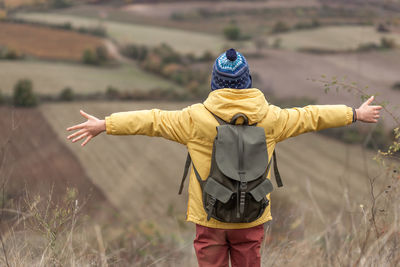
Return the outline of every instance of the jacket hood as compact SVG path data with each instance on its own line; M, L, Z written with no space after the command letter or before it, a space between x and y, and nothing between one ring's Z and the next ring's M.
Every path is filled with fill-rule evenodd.
M268 111L268 107L269 105L264 95L260 90L255 88L247 89L231 89L225 88L223 89L219 89L211 92L208 97L203 103L206 108L213 113L225 121L229 122L234 115L238 113L244 113L248 117L250 125L251 124L261 121L265 116Z

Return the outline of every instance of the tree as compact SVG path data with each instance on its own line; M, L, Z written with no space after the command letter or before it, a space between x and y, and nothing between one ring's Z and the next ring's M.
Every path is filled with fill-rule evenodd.
M224 28L223 32L226 39L234 41L239 39L240 37L240 30L238 26L236 24L232 23L231 24Z
M51 0L51 6L55 8L65 8L71 6L71 3L67 0Z
M95 53L90 49L85 49L82 56L82 60L84 64L94 65L98 65L99 63L98 59Z
M72 88L71 87L67 87L65 88L64 88L61 92L59 96L59 99L62 101L73 101L75 97L75 95Z
M14 88L13 101L14 105L16 106L27 107L31 107L36 106L38 102L36 96L33 91L33 85L31 80L27 79L20 79L16 84Z
M290 30L290 28L285 22L279 21L273 26L272 31L274 33L279 33L286 32Z

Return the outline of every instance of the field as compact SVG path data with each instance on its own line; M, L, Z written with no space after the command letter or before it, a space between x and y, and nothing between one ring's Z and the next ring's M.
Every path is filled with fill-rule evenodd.
M271 8L282 8L305 7L316 7L320 6L320 2L313 0L289 1L278 1L243 2L219 2L213 3L212 8L208 2L194 1L178 3L167 3L145 4L137 4L127 5L122 8L122 10L130 12L133 14L146 17L150 17L158 19L161 18L170 18L175 13L192 13L200 9L205 10L209 10L215 12L233 12L251 10Z
M115 87L122 91L128 91L140 89L143 90L158 88L174 88L178 90L183 90L179 86L166 80L140 70L135 64L125 64L115 67L94 67L71 63L36 61L0 61L0 71L1 88L3 93L10 94L17 80L24 78L30 78L33 82L35 92L52 95L56 94L69 85L75 92L83 94L101 92L105 92L106 88L110 85Z
M9 23L4 23L0 23L0 44L24 54L46 59L70 60L79 61L82 59L83 52L87 49L94 50L103 44L103 39L96 37L77 33L70 31L66 31L28 25Z
M127 103L111 102L109 103L75 103L68 105L44 105L40 108L47 120L51 123L59 138L77 157L83 166L86 166L86 172L96 186L102 190L110 201L128 218L132 221L139 221L144 220L154 222L158 227L165 229L185 230L189 225L185 225L184 229L179 228L184 219L187 198L187 194L181 197L177 195L181 175L186 154L184 147L169 141L158 139L152 139L143 136L118 138L113 136L100 136L91 144L83 149L79 145L68 143L66 127L82 120L78 109L82 109L87 112L102 117L113 112L126 110L141 109L156 105L151 103L133 102ZM177 104L157 104L164 108L172 108ZM161 225L160 218L164 219ZM185 104L179 104L180 108Z
M358 107L361 103L359 96L343 91L336 92L335 88L326 94L324 92L324 83L320 82L313 82L309 79L319 79L322 75L326 75L329 80L333 76L340 78L347 77L347 83L356 82L361 89L367 86L366 93L377 95L377 101L389 101L389 105L396 115L400 115L399 110L392 109L400 102L400 94L397 90L393 90L391 87L394 83L400 80L398 74L398 69L400 69L400 51L396 50L384 52L379 52L348 54L322 55L313 55L289 51L267 50L263 59L252 58L248 60L251 71L258 74L259 80L252 84L265 92L267 96L271 93L278 97L307 97L315 100L320 104L345 104L351 106ZM393 122L386 112L382 112L385 117L384 123L391 129L394 128Z
M181 145L158 138L152 138L141 136L99 136L85 148L67 141L65 128L83 120L79 113L79 108L102 119L113 112L152 108L175 109L185 106L185 104L140 102L123 103L113 102L111 103L76 103L59 105L49 104L41 106L41 111L65 144L77 157L91 179L107 196L112 203L133 220L150 220L156 223L161 220L171 229L184 220L187 197L179 197L177 193L187 149ZM353 210L357 205L368 202L369 190L366 174L374 175L380 170L372 160L374 153L364 151L358 146L349 146L316 134L306 134L306 135L285 141L277 146L279 164L285 187L274 192L272 198L273 216L279 214L280 201L304 208L304 216L313 222L313 227L307 227L306 231L311 233L321 230L322 225L317 214L313 213L314 199L316 199L323 216L328 220L333 218L345 204L343 194L347 191L353 204L345 211ZM173 210L173 216L168 215L168 210ZM294 223L286 218L285 224Z
M329 50L340 51L354 49L358 48L359 45L369 43L379 44L382 37L393 38L400 46L400 35L395 33L378 33L375 28L371 26L330 26L328 27L323 27L316 29L290 32L276 35L276 38L280 38L282 43L281 44L282 48L293 50L297 50L307 48L324 49Z
M85 26L84 27L104 26L111 38L121 44L132 43L154 46L158 45L161 43L167 43L182 53L193 53L199 55L206 51L210 51L217 54L225 45L225 41L222 36L218 36L202 33L198 33L191 31L187 31L170 28L140 25L129 23L125 23L109 21L104 21L100 19L79 17L70 15L64 15L53 13L20 13L15 16L17 17L32 21L36 21L57 24L61 24L69 22L75 27Z
M103 192L98 189L88 177L85 170L71 151L66 147L64 143L59 141L56 134L45 118L38 109L20 109L4 107L0 107L0 126L1 130L0 135L1 178L3 187L3 182L7 181L5 188L7 201L23 202L27 193L32 199L38 195L45 197L52 191L53 193L52 197L55 202L60 202L65 194L67 187L78 189L78 199L82 205L87 202L84 206L84 211L91 216L110 216L105 213L99 212L99 206L111 213L117 212L110 204Z
M5 7L9 9L15 8L26 5L32 5L40 3L45 3L49 1L47 0L3 0L4 4Z

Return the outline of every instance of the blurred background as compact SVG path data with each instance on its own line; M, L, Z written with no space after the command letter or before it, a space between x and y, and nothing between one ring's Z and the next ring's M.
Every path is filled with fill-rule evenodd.
M219 54L232 47L244 54L249 63L254 86L264 92L268 102L285 108L317 104L343 104L356 108L370 95L376 95L376 103L384 105L383 118L375 125L356 125L303 135L277 145L278 161L285 186L272 193L272 213L274 220L267 232L263 248L263 265L268 266L330 266L366 264L389 266L400 264L400 233L396 207L392 206L398 195L398 142L400 83L400 0L274 0L232 1L48 0L0 0L0 229L1 233L0 266L197 266L192 244L195 226L186 222L187 192L183 197L177 195L186 155L186 148L170 141L140 136L98 136L83 148L68 141L66 128L85 120L79 113L80 109L99 118L121 111L156 108L173 110L204 101L210 91L210 79L213 62ZM385 162L376 152L389 150L388 158Z

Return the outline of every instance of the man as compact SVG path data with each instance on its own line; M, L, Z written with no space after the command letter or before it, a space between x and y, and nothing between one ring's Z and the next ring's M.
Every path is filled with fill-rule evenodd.
M243 55L231 48L218 57L214 63L211 84L211 92L203 104L195 104L178 111L165 111L156 109L114 113L102 120L80 111L87 121L69 128L67 130L79 130L67 137L74 142L86 138L82 146L103 131L113 135L137 135L160 136L186 145L191 156L193 163L202 179L206 179L210 171L211 156L218 123L214 115L229 123L234 114L241 113L247 115L250 125L257 123L257 127L264 127L267 144L268 155L272 155L276 143L297 135L307 132L348 125L357 120L364 122L377 123L381 106L371 106L373 96L357 109L353 109L344 105L312 105L302 108L282 109L276 106L268 104L262 92L256 88L252 88L252 81L247 62ZM260 266L260 247L264 235L263 224L272 219L269 205L259 219L249 223L225 223L213 219L207 220L207 215L203 207L201 188L192 167L189 185L189 200L187 214L187 220L196 224L196 236L194 244L199 266L229 266L229 256L232 266Z

